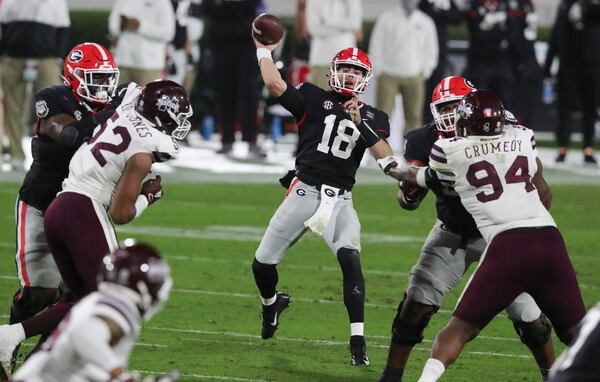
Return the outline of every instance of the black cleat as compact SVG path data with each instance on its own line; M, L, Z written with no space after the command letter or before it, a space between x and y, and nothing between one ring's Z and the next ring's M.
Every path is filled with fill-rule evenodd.
M366 342L363 336L351 336L349 348L351 356L351 364L354 366L369 366L370 364L366 349Z
M566 154L558 154L555 160L556 163L564 163L566 158Z
M276 302L269 306L263 306L262 319L263 319L261 337L264 339L268 339L274 336L274 334L277 329L279 324L279 320L280 316L284 310L288 307L291 302L291 298L288 293L282 292L277 292Z
M597 165L597 161L595 157L592 155L584 155L584 163L590 165Z

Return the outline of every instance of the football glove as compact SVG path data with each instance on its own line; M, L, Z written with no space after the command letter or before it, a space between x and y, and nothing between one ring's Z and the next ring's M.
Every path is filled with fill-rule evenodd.
M140 194L144 195L147 199L149 205L162 198L163 194L161 183L161 179L160 175L157 175L156 178L146 180L142 185Z

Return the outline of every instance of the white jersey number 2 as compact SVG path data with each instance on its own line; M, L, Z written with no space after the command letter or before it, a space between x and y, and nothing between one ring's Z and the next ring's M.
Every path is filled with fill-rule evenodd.
M343 119L339 123L337 129L337 133L331 146L331 153L336 157L343 159L348 159L352 152L360 135L359 131L351 120ZM333 114L331 114L324 118L325 127L321 141L317 146L317 150L326 154L329 152L330 148L329 144L337 116ZM342 150L342 143L346 143L346 144ZM351 131L349 135L348 127Z

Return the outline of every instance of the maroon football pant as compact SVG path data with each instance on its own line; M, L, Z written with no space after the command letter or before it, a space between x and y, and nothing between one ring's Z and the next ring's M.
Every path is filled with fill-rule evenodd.
M468 284L453 315L477 327L482 329L500 312L505 308L522 292L529 293L552 323L559 337L569 329L580 322L585 314L585 309L574 270L569 258L560 232L554 227L537 227L509 230L498 234L489 245L486 253L474 275Z

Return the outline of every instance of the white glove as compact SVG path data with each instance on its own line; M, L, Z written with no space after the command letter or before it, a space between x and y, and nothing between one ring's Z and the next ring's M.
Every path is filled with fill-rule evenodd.
M304 225L309 228L315 233L322 236L331 218L334 206L338 199L339 189L323 184L321 187L321 201L317 210L309 219L304 222Z

